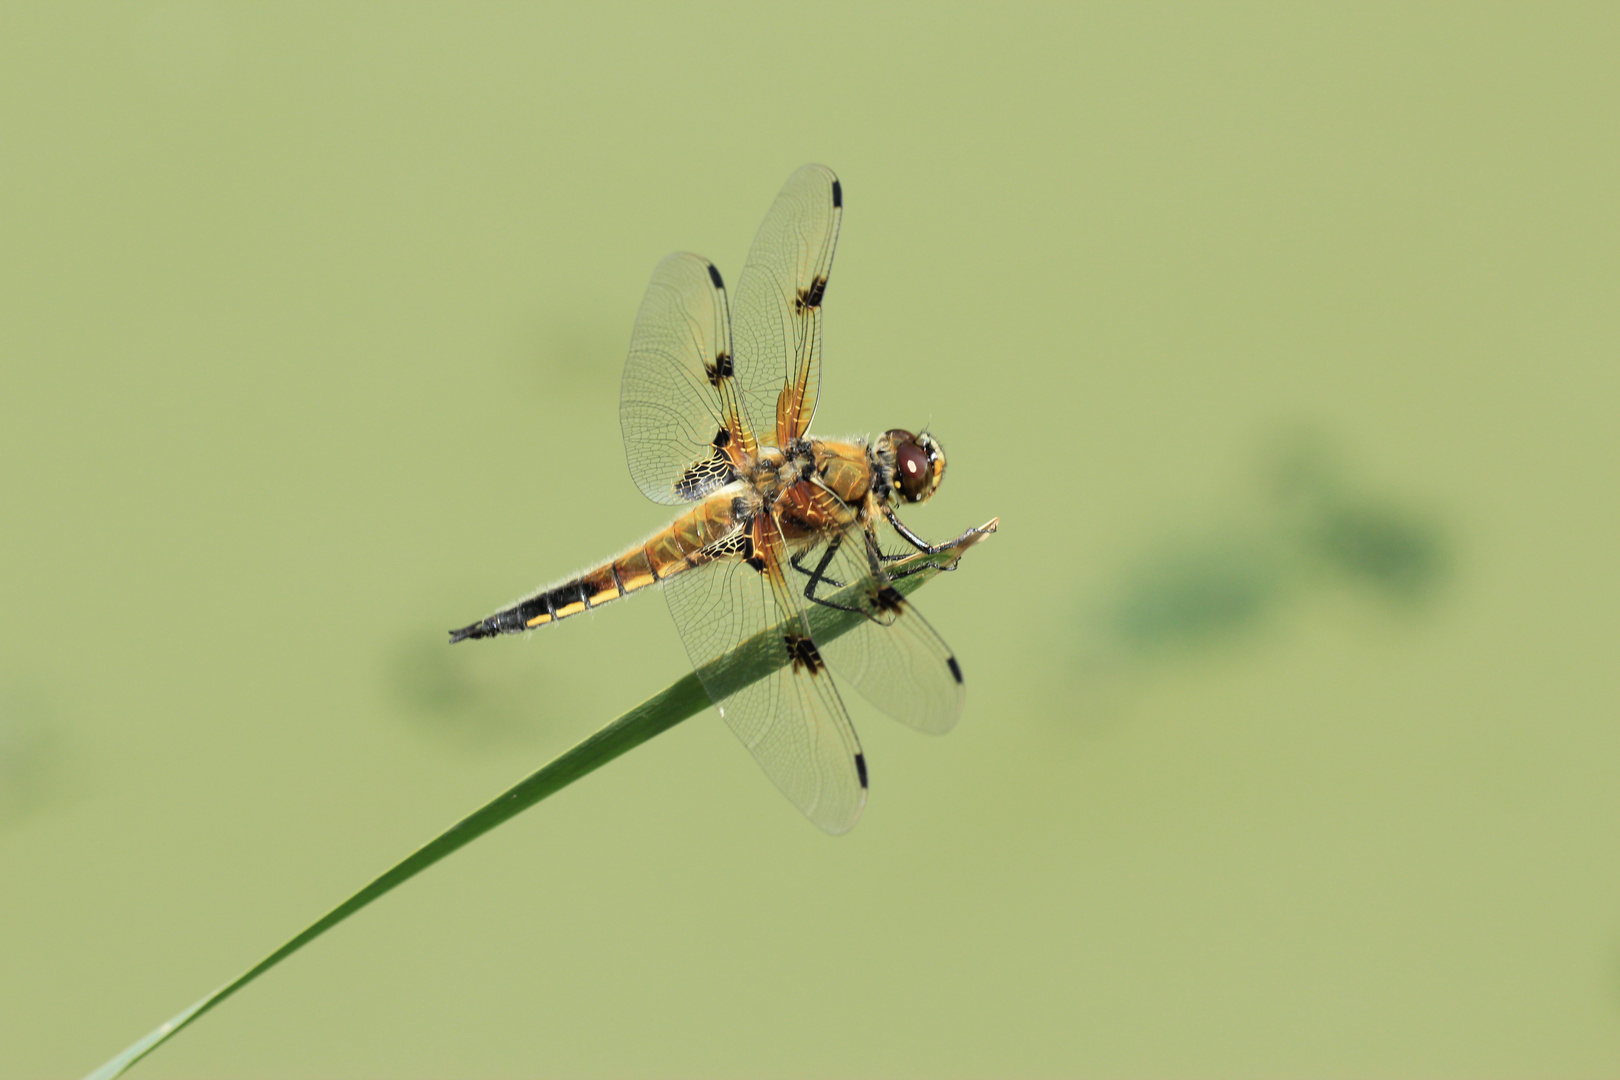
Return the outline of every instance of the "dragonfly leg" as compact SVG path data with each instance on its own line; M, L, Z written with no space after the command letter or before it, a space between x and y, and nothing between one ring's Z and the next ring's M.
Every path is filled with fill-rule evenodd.
M996 531L993 529L975 528L967 530L961 536L942 544L929 544L905 525L889 506L884 506L883 512L896 532L908 543L915 547L919 553L926 555L934 555L955 547L976 533ZM947 571L956 569L954 562L950 565L939 565L924 563L910 569L890 574L891 578L903 577L921 570L930 568ZM894 561L902 556L880 555L884 561ZM910 552L902 557L911 557Z
M934 545L929 544L901 522L890 506L884 506L883 512L897 533L920 552L927 555L937 554L959 544L969 536L981 530L976 528L969 530L957 538L942 544Z
M797 561L797 555L790 560L794 567L808 574L809 578L804 591L805 598L813 603L843 611L860 613L872 617L865 608L840 604L816 595L817 586L824 584L839 588L843 587L841 583L824 575L844 540L844 535L836 535L826 543L826 550L814 571L806 571Z
M790 564L794 569L811 578L813 582L818 580L836 588L843 588L845 583L833 579L825 575L825 570L832 556L836 551L836 546L830 546L827 554L815 570L808 569L799 561L809 552L801 551L791 556L789 560Z
M949 572L955 569L954 563L950 565L942 565L926 562L921 562L912 566L899 568L886 574L890 580L898 580L919 572L933 570Z

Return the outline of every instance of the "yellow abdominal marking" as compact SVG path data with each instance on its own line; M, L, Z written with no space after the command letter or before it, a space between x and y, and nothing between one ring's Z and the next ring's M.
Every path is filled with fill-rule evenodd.
M650 571L632 576L621 573L625 592L630 592L651 585L657 580Z

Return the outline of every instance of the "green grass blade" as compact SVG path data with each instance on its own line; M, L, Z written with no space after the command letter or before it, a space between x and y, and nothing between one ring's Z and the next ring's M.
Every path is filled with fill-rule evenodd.
M604 727L458 823L390 869L246 971L181 1012L90 1073L86 1080L111 1080L227 998L348 917L463 846L597 768L703 710L711 701L695 671ZM707 666L704 674L716 676L716 686L729 693L746 686L781 666L780 629L772 628ZM936 555L916 555L893 566L907 575L893 581L900 593L908 595L942 570L952 569L963 552L997 527L994 520ZM857 625L864 616L816 604L810 612L813 636L822 641L833 639ZM835 604L845 594L834 595Z

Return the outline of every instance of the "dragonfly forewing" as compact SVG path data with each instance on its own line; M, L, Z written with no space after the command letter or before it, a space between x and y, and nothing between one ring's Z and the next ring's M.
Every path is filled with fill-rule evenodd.
M833 171L813 163L799 168L783 186L757 233L733 296L733 329L738 385L746 409L760 425L775 422L775 446L785 446L808 430L818 397L821 338L821 306L828 282L842 214L842 188Z
M730 481L738 450L753 450L755 433L740 412L733 377L732 342L725 290L720 274L705 258L678 252L659 262L638 313L621 385L620 418L628 464L634 482L649 499L666 505L695 501Z

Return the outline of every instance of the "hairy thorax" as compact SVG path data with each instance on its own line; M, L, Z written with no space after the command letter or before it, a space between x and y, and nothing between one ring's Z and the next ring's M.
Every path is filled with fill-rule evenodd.
M872 486L871 466L864 443L798 439L784 448L766 447L745 469L734 509L744 519L762 512L774 513L786 539L791 542L816 536L864 518L866 501Z

